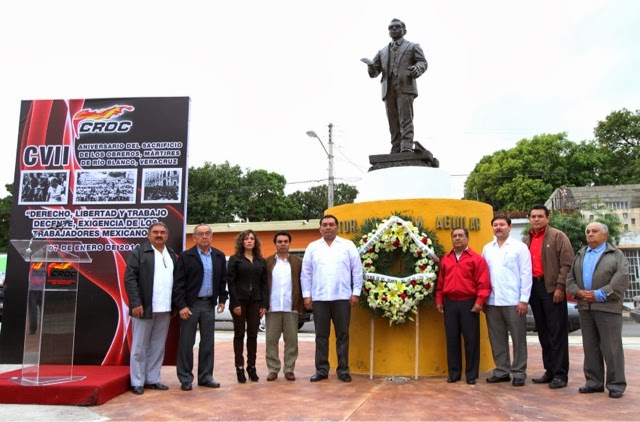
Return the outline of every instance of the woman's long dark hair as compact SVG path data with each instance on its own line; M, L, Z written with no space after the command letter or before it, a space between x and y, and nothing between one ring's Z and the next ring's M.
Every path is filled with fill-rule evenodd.
M261 244L257 235L253 230L245 230L239 234L236 238L235 247L235 254L239 256L244 256L244 246L243 242L248 235L251 234L254 236L255 241L253 251L253 256L258 258L262 258L261 249Z

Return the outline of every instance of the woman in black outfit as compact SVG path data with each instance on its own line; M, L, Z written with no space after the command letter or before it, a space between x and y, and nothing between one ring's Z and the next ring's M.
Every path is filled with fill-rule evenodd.
M244 368L243 345L246 325L247 340L246 344L247 352L246 369L251 381L255 382L259 380L255 367L257 346L257 337L260 319L265 313L268 307L268 303L266 263L261 254L260 242L255 232L247 229L236 237L235 254L230 257L228 265L228 286L230 297L230 306L232 313L234 328L234 340L233 340L237 378L238 382L245 383L246 379Z

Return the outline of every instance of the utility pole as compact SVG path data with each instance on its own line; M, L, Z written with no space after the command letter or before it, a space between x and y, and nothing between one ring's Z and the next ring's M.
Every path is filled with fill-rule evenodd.
M329 122L328 129L328 142L329 146L328 153L329 164L328 171L328 207L330 208L334 206L334 164L333 145L332 136L333 128L333 124Z

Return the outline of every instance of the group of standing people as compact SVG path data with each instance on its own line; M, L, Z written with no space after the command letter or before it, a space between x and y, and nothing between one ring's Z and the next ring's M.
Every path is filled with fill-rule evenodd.
M623 298L629 282L629 265L623 253L608 242L608 228L604 223L592 222L586 228L586 246L575 255L568 237L561 231L549 226L550 212L544 205L534 205L529 216L531 229L522 242L510 236L511 219L504 215L496 215L491 222L495 240L485 245L480 256L468 247L469 233L465 228L456 228L451 232L453 249L442 258L436 291L436 307L444 316L447 345L448 383L460 381L462 374L462 338L464 338L466 383L475 384L479 375L480 333L479 314L482 309L485 313L495 368L486 383L512 382L515 387L524 386L527 372L526 314L530 305L533 314L542 351L544 374L531 380L537 384L547 384L550 389L565 388L568 382L569 361L567 293L577 299L583 338L585 386L578 388L581 394L603 392L606 386L611 398L621 398L626 387L622 341L622 320ZM513 346L513 359L510 354L509 335Z
M172 311L180 316L180 329L177 360L177 375L183 391L192 390L195 378L199 386L219 389L220 385L213 377L214 353L215 315L224 311L228 299L234 325L233 343L237 381L241 383L260 381L256 369L257 341L260 319L266 315L266 362L268 370L267 381L275 381L281 369L287 381L296 380L294 370L298 352L298 315L312 309L316 328L316 373L309 379L314 382L328 378L328 342L331 322L335 328L338 359L337 375L341 381L351 382L348 363L350 308L358 304L362 282L362 268L358 252L353 242L337 237L338 221L334 216L323 216L320 222L321 239L310 244L303 260L289 253L291 235L285 231L276 233L273 240L277 252L265 259L262 255L260 242L255 231L247 230L237 236L234 253L227 262L223 252L211 246L212 230L205 224L196 225L193 234L195 245L179 256L166 245L169 233L168 227L160 221L149 226L147 242L134 249L127 259L125 283L133 329L130 362L131 391L136 395L144 394L144 389L167 390L167 386L161 382L160 374ZM193 349L198 329L200 334L197 379L193 373ZM278 344L281 335L284 339L284 366L279 357ZM246 336L246 358L244 353Z
M349 352L349 331L351 308L358 305L362 286L363 274L360 256L353 242L337 236L339 224L336 216L326 215L319 221L321 238L309 244L302 259L290 254L291 235L283 230L274 235L275 254L264 259L257 234L250 229L240 233L236 239L235 252L227 263L223 252L211 246L212 230L205 224L196 225L193 234L195 246L178 256L166 246L169 228L162 222L153 223L148 232L148 242L136 248L127 259L125 283L133 325L130 368L132 393L142 394L145 388L168 390L159 378L172 309L178 313L180 321L177 373L183 391L191 390L193 381L193 349L198 328L200 332L197 384L214 389L221 386L213 377L215 314L223 312L228 297L234 324L233 346L238 383L260 380L256 370L257 334L261 317L266 315L266 346L267 382L276 380L281 369L286 380L295 380L295 364L298 354L298 316L307 310L313 312L316 334L315 373L309 380L316 383L329 377L329 333L333 324L338 362L336 372L339 380L350 383ZM550 212L544 205L534 205L530 213L531 229L523 242L510 236L511 219L504 215L496 215L491 222L494 237L479 254L469 248L469 231L465 228L455 228L451 234L453 249L442 257L436 291L436 309L443 313L447 346L448 384L462 379L462 338L464 342L466 383L476 384L479 374L480 346L480 311L485 312L495 368L486 383L511 382L514 387L524 386L527 375L526 314L530 305L535 320L545 372L532 382L556 389L567 387L569 367L567 293L577 299L583 340L585 385L578 390L583 394L602 392L607 388L611 398L621 398L626 387L622 341L622 301L629 282L629 264L622 252L607 242L609 230L605 224L593 222L586 227L586 245L575 256L569 238L561 231L549 226ZM279 358L278 343L282 335L284 339L284 366ZM510 353L509 336L513 347L513 358Z

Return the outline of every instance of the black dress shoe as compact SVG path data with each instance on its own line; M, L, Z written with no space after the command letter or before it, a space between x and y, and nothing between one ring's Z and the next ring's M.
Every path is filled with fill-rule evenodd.
M489 383L494 383L507 382L511 381L511 379L509 375L504 376L500 377L496 376L492 376L486 379L486 382Z
M160 390L164 391L169 389L169 387L160 382L153 384L145 384L144 387L146 389Z
M189 391L192 390L192 384L189 382L185 382L181 383L181 390L185 391Z
M548 385L550 389L556 389L563 388L567 386L567 382L558 378L554 378Z
M514 378L512 382L512 385L518 387L524 386L525 384L525 380L522 378Z
M461 380L459 379L461 378L448 378L447 381L447 383L455 383Z
M210 380L204 383L198 383L198 386L206 387L211 388L219 388L221 384L212 380Z
M582 386L584 387L580 387L578 391L582 394L589 394L593 393L604 392L604 387L594 388L595 387L586 386Z
M623 396L623 392L619 391L611 390L613 391L609 391L609 397L612 398L620 398Z
M131 388L132 393L136 395L142 395L144 392L144 388L141 386L135 386Z
M249 379L253 382L257 382L259 381L259 377L257 374L256 368L252 366L248 366L250 367L247 367L247 372L249 376Z
M310 378L310 382L318 382L327 379L328 377L327 375L319 374L320 373L316 373Z
M236 367L237 381L240 383L246 383L247 379L246 380L245 372L243 367Z
M533 378L532 381L533 383L538 384L547 384L552 382L553 378L553 377L550 376L546 374L539 378Z
M476 379L467 379L466 383L470 385L475 385L477 381Z
M342 374L337 377L343 382L351 382L352 380L350 374Z

